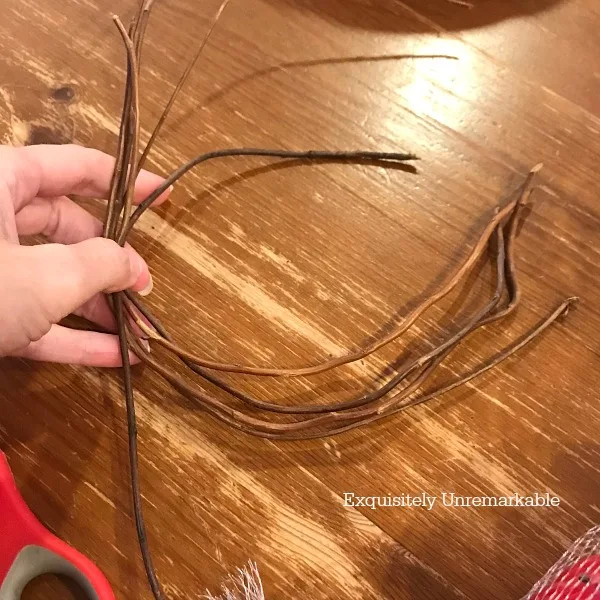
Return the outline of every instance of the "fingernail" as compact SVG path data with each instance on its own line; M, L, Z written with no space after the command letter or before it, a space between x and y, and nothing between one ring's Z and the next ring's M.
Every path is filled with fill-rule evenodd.
M141 363L142 362L141 360L134 352L130 351L129 354L129 360L131 365L137 365Z
M138 292L140 296L147 296L152 292L153 286L153 279L151 274L149 272L149 278L148 282L144 288Z
M152 352L151 351L151 349L149 341L145 339L140 339L140 341L141 345L145 348L148 353Z
M168 199L173 191L174 187L175 186L171 185L161 194L160 199L163 200L163 201Z
M131 275L135 282L139 279L143 272L146 268L146 264L139 254L128 245L124 248L127 251L130 265Z

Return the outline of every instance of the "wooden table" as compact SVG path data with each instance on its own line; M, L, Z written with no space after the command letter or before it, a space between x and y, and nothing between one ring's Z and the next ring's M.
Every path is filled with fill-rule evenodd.
M151 266L156 284L150 303L175 335L206 355L234 362L295 365L346 351L398 318L468 252L493 209L538 161L545 164L516 248L524 300L515 317L474 335L442 366L436 382L448 381L518 338L569 294L582 297L576 310L524 351L466 387L402 415L331 440L276 444L227 431L143 368L136 372L142 480L150 540L158 572L170 598L197 597L207 589L215 592L225 575L251 558L259 564L267 598L519 599L574 539L600 520L598 412L600 315L596 301L599 276L600 6L595 0L475 0L473 9L447 0L231 0L151 159L152 169L164 174L203 150L237 146L358 148L413 151L421 157L417 174L377 167L340 165L292 166L257 160L226 160L195 170L176 187L169 205L143 217L132 240ZM134 532L128 477L125 418L118 373L3 360L0 369L0 440L28 504L50 529L93 559L108 576L119 598L149 598ZM129 20L134 5L113 0L4 0L0 28L0 127L5 143L75 142L114 152L124 77L124 53L110 14ZM231 378L263 398L291 401L347 398L375 378L389 360L428 348L427 338L443 339L456 324L456 310L470 310L490 292L491 268L485 263L468 299L464 288L428 312L404 341L353 368L297 382ZM142 81L143 136L147 137L184 64L215 11L216 1L159 0L149 31ZM542 508L446 507L439 501L433 509L344 506L345 492L368 496L453 492L469 497L552 492L561 505ZM62 583L34 583L26 596L64 597ZM458 58L401 58L405 55L450 55ZM85 204L100 216L100 202Z

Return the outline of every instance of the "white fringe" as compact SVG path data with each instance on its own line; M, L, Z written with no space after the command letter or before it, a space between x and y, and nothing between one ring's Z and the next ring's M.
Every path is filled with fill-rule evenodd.
M220 595L214 596L209 593L202 597L206 600L265 600L262 584L256 563L250 560L247 566L238 570L236 575L230 575L223 585Z

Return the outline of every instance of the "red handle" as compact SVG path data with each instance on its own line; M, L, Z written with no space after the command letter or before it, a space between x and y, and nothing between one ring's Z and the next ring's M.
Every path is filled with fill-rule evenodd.
M19 492L4 454L0 450L0 600L18 600L25 585L39 575L47 573L63 574L69 576L82 586L92 600L114 600L114 595L107 580L98 568L87 558L60 540L43 527L26 505Z

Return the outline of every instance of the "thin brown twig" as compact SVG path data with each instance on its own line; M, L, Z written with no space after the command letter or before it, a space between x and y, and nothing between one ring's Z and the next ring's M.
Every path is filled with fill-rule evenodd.
M118 16L114 15L113 19L126 46L128 58L128 69L130 76L131 100L130 115L132 132L126 182L121 224L117 230L116 235L122 246L126 242L122 237L122 233L126 226L130 217L134 194L137 171L139 139L140 135L138 69L136 51L134 43L129 36ZM138 44L137 52L141 51L141 40ZM149 13L142 11L140 18ZM144 26L138 23L139 27Z
M178 96L187 81L197 62L205 48L212 34L226 7L230 0L222 0L221 4L214 16L209 27L195 53L189 62L172 93L167 104L163 110L147 144L146 145L139 163L138 172L142 168L152 147Z

